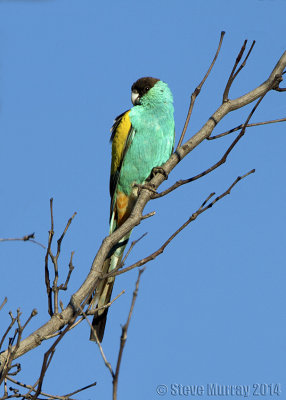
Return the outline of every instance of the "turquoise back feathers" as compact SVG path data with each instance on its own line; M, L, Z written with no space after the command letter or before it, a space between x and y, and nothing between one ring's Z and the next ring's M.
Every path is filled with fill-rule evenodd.
M130 110L129 117L131 122L132 130L129 138L130 144L124 158L121 168L118 184L118 189L128 195L131 194L133 183L142 184L150 174L154 167L160 166L166 162L172 153L174 145L174 119L173 96L167 84L162 81L158 81L142 98L140 104L135 106Z

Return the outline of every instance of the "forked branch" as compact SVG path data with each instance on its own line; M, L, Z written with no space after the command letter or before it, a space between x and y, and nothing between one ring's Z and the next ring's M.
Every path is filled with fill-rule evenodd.
M220 51L223 39L225 33L223 30L221 33L219 44L216 53L212 62L208 70L203 79L193 92L191 96L190 104L187 116L181 136L178 143L177 147L178 149L181 145L188 127L193 108L197 97L200 93L202 87L210 73L214 65Z

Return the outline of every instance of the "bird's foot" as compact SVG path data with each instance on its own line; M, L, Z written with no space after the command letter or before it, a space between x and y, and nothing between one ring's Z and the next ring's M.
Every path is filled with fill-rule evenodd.
M168 179L168 175L166 171L165 171L163 167L154 167L151 172L151 180L157 173L161 173L164 177L166 181Z
M139 184L135 183L134 182L133 187L137 187L138 189L138 193L139 195L142 189L146 189L150 191L154 194L158 194L157 193L155 189L154 190L155 186L149 182L144 184Z

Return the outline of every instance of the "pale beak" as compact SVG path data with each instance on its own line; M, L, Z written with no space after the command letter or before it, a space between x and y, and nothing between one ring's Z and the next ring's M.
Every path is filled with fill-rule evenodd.
M136 91L137 92L133 91L131 93L131 100L133 104L134 105L138 105L140 104L140 100L139 93Z

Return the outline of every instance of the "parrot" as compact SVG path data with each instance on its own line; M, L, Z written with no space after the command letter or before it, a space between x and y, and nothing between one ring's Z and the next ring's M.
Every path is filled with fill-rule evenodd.
M168 160L174 149L175 133L173 98L171 91L166 83L161 80L150 77L144 77L137 80L131 87L131 99L133 107L115 118L111 131L112 152L110 180L110 234L120 227L130 215L138 196L138 185L145 184L155 168L159 168ZM115 277L110 277L100 281L92 301L95 311L92 324L93 328L90 334L90 340L101 342L103 338L108 308L101 308L110 302ZM121 262L131 232L128 232L111 251L103 266L103 273L112 272Z

